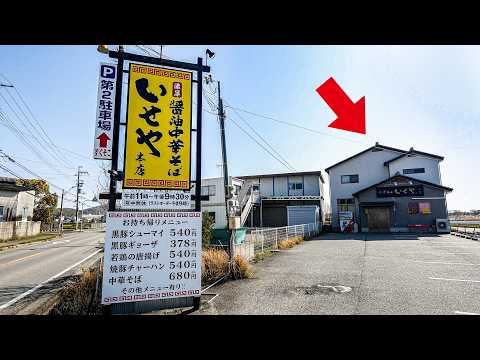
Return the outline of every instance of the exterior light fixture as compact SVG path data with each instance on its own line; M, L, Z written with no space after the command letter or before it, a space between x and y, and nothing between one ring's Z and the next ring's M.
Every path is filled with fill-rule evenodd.
M215 54L215 53L211 51L211 50L207 48L206 51L207 56L210 58L214 58Z
M97 47L97 51L104 54L108 54L109 50L107 45L100 45Z

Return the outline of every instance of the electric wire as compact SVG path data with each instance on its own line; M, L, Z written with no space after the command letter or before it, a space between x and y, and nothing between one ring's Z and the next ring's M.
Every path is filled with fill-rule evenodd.
M40 137L56 156L62 160L67 166L71 165L68 158L64 156L63 152L60 152L56 144L52 140L34 114L31 108L26 101L24 97L16 85L14 87L13 84L4 74L0 73L0 74L6 81L12 85L15 92L17 96L23 104L27 111L38 127L36 128L25 113L22 108L11 94L8 88L5 88L6 91L20 110L29 123L32 127L38 133ZM40 131L37 130L40 129Z
M294 166L291 165L274 147L259 133L248 123L248 121L243 118L236 110L232 108L237 116L247 125L249 129L253 131L273 152L281 159L287 164L290 169L290 170L295 172L297 171ZM227 103L225 99L223 100Z
M227 107L246 113L255 116L267 119L290 126L302 129L307 131L313 133L321 135L328 136L339 139L347 141L356 143L360 143L360 141L346 138L330 134L313 129L305 127L301 125L296 124L281 120L268 116L252 112L252 111L247 110L232 106L233 105L229 105L225 107Z

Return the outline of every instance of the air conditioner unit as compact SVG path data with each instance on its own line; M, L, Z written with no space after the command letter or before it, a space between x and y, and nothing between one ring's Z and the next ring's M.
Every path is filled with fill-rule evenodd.
M437 233L450 233L450 224L448 219L436 219L436 227Z

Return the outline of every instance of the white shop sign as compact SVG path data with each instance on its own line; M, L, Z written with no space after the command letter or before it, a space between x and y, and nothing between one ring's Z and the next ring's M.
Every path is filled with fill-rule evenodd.
M191 193L178 190L165 190L131 189L123 189L122 192L121 208L127 210L192 210Z
M116 211L107 213L107 221L104 257L104 266L102 292L102 304L107 304L195 296L200 296L201 284L201 225L201 212L128 212Z
M94 148L93 155L94 159L108 160L112 160L113 123L115 104L116 78L117 64L101 63L100 64L98 90L95 126Z

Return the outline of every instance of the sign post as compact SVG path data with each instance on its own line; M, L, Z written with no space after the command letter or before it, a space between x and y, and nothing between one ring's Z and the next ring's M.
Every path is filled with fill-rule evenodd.
M203 58L198 58L197 63L188 63L127 53L120 47L119 51L109 51L109 56L117 59L113 122L113 131L109 139L99 133L98 144L108 145L110 141L112 147L111 156L112 164L110 174L109 209L105 244L104 281L102 292L102 303L106 305L110 313L138 312L137 304L150 304L157 309L166 308L162 300L191 299L196 310L200 305L201 265L201 164L202 84L203 72L209 72L211 68L203 65ZM129 74L129 81L126 122L120 123L123 72ZM121 126L126 126L125 137L125 162L121 173L118 168L119 136ZM191 135L196 132L195 180L191 180ZM192 128L192 85L197 82L197 107L195 128ZM116 211L116 201L121 194L117 194L116 184L123 179L122 211ZM195 183L195 209L191 210L191 183ZM154 259L153 251L146 251L149 245L159 246ZM120 275L119 270L137 271L137 274ZM129 71L124 70L124 61L129 61ZM131 287L117 285L125 285L126 280ZM192 71L197 72L195 80Z

